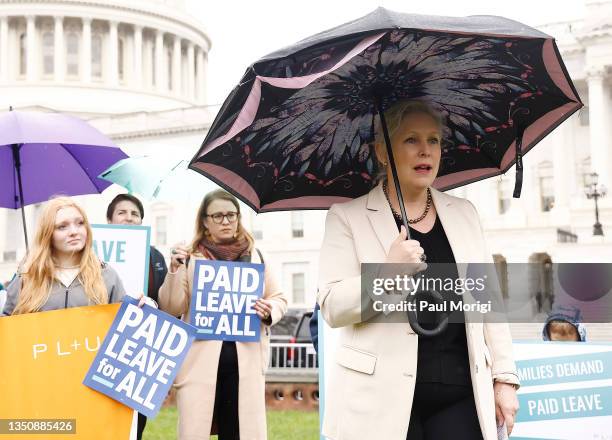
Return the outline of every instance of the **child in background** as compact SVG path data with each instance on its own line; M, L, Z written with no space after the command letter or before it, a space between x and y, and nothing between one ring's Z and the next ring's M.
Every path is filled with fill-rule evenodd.
M553 308L546 321L543 330L543 340L548 341L563 341L586 342L586 329L581 322L581 313L579 309L573 306L565 306Z

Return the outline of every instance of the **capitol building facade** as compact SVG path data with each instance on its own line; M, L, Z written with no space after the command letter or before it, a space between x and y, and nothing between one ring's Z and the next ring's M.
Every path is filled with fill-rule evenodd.
M85 119L113 139L129 156L156 156L171 160L190 159L200 146L218 108L208 105L206 89L212 86L207 80L208 54L213 46L204 25L189 15L184 0L0 0L0 108L7 109L68 112ZM584 194L592 172L599 173L599 185L612 186L612 0L586 0L585 16L575 20L538 27L556 38L565 63L585 106L524 157L525 177L522 199L513 199L514 171L451 192L470 199L479 210L492 252L500 265L530 262L543 265L559 262L609 262L612 258L612 195L598 200L599 216L604 235L593 236L594 202ZM313 307L316 295L319 247L323 236L325 212L311 211L255 215L247 210L244 221L251 228L294 306ZM172 243L191 240L195 213L203 194L187 191L173 200L146 201L144 224L152 225L152 242L167 256ZM25 252L19 211L1 209L0 214L0 282L9 279ZM106 204L122 189L113 185L101 195L79 196L94 223L105 223ZM28 229L33 232L40 205L26 207ZM543 307L529 292L516 300Z
M0 4L0 88L3 102L11 102L14 108L51 103L53 109L81 114L123 113L145 109L150 111L192 106L205 103L206 65L211 43L201 24L190 17L184 9L183 0L21 1L2 0Z
M67 112L86 120L111 138L130 156L157 156L171 161L190 158L203 139L214 115L210 114L206 105L207 62L212 43L202 24L188 14L184 0L97 0L26 1L0 0L0 108L49 112ZM165 249L185 230L192 231L196 200L190 202L178 196L178 201L145 203L145 223L152 226L154 243ZM0 282L9 279L25 252L20 212L0 209ZM78 198L85 206L93 223L105 223L105 206L122 188L113 185L101 195L82 196ZM27 223L31 238L41 206L26 206Z

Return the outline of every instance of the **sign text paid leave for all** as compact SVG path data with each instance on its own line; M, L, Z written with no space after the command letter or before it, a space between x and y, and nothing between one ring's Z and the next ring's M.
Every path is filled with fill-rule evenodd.
M263 295L264 281L264 264L207 260L196 260L193 288L190 309L190 323L198 329L197 339L211 339L231 341L253 342L259 340L260 334L260 320L254 308L255 302Z
M126 297L85 379L84 384L150 417L154 417L160 409L172 383L194 339L195 331L191 326L167 314L149 306L139 308L135 299Z

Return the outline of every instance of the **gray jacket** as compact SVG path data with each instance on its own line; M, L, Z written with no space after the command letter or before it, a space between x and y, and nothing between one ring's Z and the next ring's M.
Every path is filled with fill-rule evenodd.
M48 300L39 311L47 311L75 307L86 306L90 305L88 298L78 276L68 288L57 280L54 280ZM109 295L109 303L114 303L119 302L123 299L125 292L123 285L116 271L111 266L102 263L102 276ZM18 274L7 287L8 294L6 303L2 312L1 316L10 316L17 304L19 294L21 290L22 281L22 277Z

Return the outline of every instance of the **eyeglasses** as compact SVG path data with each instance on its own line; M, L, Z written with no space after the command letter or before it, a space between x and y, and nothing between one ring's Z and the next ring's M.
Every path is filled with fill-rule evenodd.
M222 224L225 217L227 219L229 223L233 223L237 221L238 217L238 213L236 212L229 212L225 214L221 213L215 213L205 216L212 218L213 222L216 224Z

